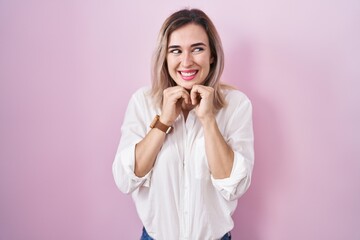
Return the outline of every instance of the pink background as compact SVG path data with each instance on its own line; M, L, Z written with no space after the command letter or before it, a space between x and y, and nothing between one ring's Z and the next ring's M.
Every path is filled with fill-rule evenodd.
M212 18L222 37L226 55L226 68L223 79L244 91L252 100L254 107L254 122L256 142L256 163L251 188L240 201L235 215L236 227L233 233L234 239L263 240L341 239L352 240L360 239L360 138L360 91L360 2L356 0L309 0L287 1L283 0L227 1L137 1L93 0L88 1L0 0L0 240L54 240L73 239L94 240L139 239L141 226L130 196L120 193L113 182L111 166L120 136L120 128L129 97L138 87L150 84L150 58L155 45L157 33L163 21L170 13L185 6L200 7Z

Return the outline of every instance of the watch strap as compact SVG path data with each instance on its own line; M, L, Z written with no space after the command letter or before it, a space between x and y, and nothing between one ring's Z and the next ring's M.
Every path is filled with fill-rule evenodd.
M160 116L158 115L156 115L150 126L152 128L156 128L162 131L167 134L171 132L173 128L172 126L168 126L164 124L160 121Z

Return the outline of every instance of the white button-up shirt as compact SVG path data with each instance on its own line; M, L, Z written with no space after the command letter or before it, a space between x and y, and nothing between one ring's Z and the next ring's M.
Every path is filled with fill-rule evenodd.
M232 215L237 205L237 199L249 188L254 161L252 115L252 106L248 98L238 90L223 90L228 105L217 112L216 119L219 128L225 140L234 152L234 162L230 177L223 179L214 179L210 172L207 160L202 126L196 115L194 110L190 111L185 122L184 117L181 113L174 123L172 132L168 134L151 171L145 177L138 177L134 174L135 156L135 145L142 140L150 130L149 126L156 114L161 114L160 110L153 105L149 92L151 88L141 88L132 96L126 112L121 130L122 134L118 150L113 165L113 175L118 188L125 193L131 193L139 216L144 226L151 237L157 240L173 240L182 239L197 240L219 239L234 227Z

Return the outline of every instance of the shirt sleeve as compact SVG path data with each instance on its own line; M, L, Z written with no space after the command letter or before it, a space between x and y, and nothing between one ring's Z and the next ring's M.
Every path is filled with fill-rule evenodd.
M121 137L120 141L115 158L113 162L112 168L113 174L114 179L117 186L123 193L130 193L141 186L148 187L150 186L150 182L152 170L147 174L143 177L139 177L135 175L134 171L135 165L135 150L136 144L144 138L146 134L147 130L147 122L142 115L141 109L143 108L140 98L133 95L129 102L121 129Z
M252 106L250 100L246 98L239 104L228 122L227 130L224 137L227 142L234 152L234 160L232 170L230 176L224 179L216 179L211 176L211 179L214 186L226 200L233 200L241 197L246 191L250 185L254 161L254 141L252 121Z

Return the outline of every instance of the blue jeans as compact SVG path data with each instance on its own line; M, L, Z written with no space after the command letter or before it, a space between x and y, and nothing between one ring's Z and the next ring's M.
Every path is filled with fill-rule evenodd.
M149 236L145 228L143 228L143 232L140 240L155 240ZM228 233L227 233L219 240L231 240L231 236L230 232Z

